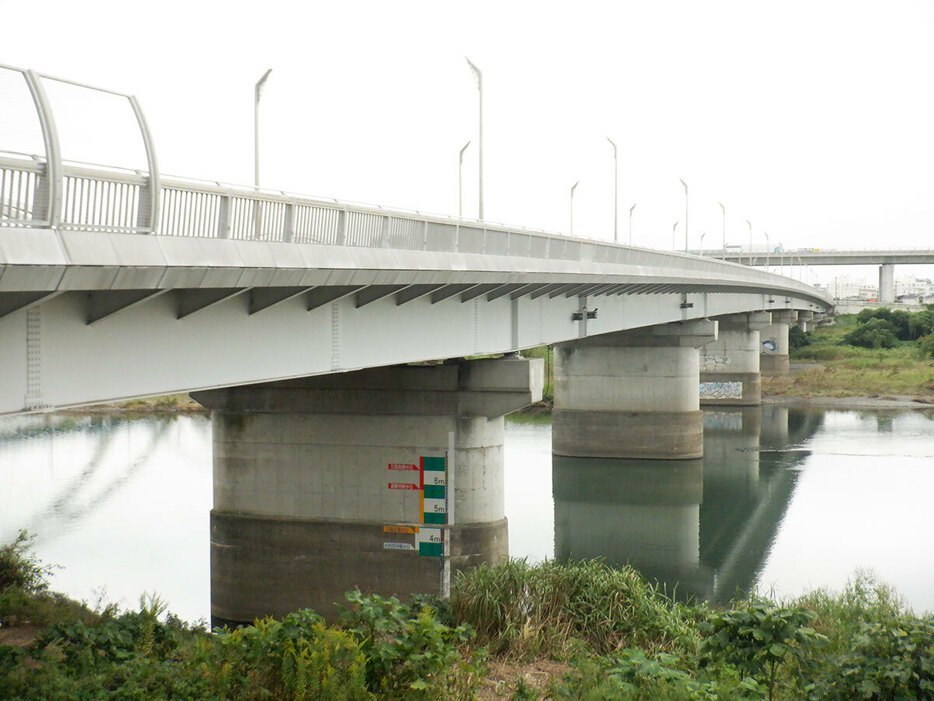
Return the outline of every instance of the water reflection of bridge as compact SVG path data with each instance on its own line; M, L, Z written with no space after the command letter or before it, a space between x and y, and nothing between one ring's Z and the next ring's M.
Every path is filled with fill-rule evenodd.
M638 460L553 457L553 486L555 506L555 555L558 559L603 557L613 564L628 563L682 597L698 597L721 603L753 587L796 487L798 473L795 469L807 456L806 442L820 427L820 415L792 409L772 406L704 412L704 458L695 460Z

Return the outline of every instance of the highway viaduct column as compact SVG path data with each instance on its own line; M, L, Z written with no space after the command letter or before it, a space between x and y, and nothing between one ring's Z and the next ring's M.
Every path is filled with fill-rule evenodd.
M760 355L760 371L762 375L773 376L781 376L789 374L789 335L790 325L797 320L797 312L792 310L782 310L771 313L771 324L760 331L761 350Z
M895 303L895 291L894 264L882 264L879 268L879 301L882 303Z
M761 403L761 384L759 358L760 354L760 330L772 323L769 312L752 312L719 317L719 338L700 350L700 405L705 406L733 405L740 406L753 406Z
M717 323L709 320L697 320L587 337L555 346L555 396L552 425L553 453L561 456L654 459L679 459L700 458L703 452L702 417L698 401L698 347L716 338Z
M335 602L344 602L343 592L353 589L400 597L439 590L440 559L419 556L413 534L384 528L421 522L421 491L397 486L418 481L418 471L401 467L420 464L420 458L445 456L451 431L454 435L454 525L451 530L452 569L505 561L508 549L503 490L503 415L540 399L543 381L542 360L513 358L455 362L430 366L398 366L193 393L195 399L212 410L214 438L214 507L211 514L212 618L216 624L248 622L265 615L279 616L306 606L333 617Z

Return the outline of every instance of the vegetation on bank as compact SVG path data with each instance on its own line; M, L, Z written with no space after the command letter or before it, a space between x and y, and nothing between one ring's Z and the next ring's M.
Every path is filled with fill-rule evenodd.
M782 396L831 396L835 397L900 395L924 398L934 395L934 315L931 310L912 313L881 308L864 310L858 315L842 315L835 318L834 324L820 327L806 334L799 331L790 337L790 358L793 363L811 364L807 368L788 377L762 377L763 395Z
M45 625L27 645L0 645L0 697L12 699L400 699L595 699L917 699L934 697L934 618L913 616L889 589L860 574L839 594L818 591L788 603L753 598L724 609L674 602L629 568L612 568L598 561L563 564L514 561L498 567L481 567L459 576L450 602L421 596L409 603L351 591L338 621L330 626L310 610L297 611L280 620L264 619L244 628L211 633L166 614L157 598L143 599L138 611L90 610L85 606L43 611ZM26 600L48 596L44 567L30 554L26 536L0 549L0 623L23 622L36 611ZM561 672L540 684L531 684L519 673L509 680L487 677L488 666L510 660L514 665L547 658L561 660Z

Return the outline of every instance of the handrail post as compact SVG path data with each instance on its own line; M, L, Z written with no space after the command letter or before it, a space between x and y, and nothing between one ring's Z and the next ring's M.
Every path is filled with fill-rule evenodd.
M216 226L216 236L220 239L228 239L230 230L230 212L232 204L232 196L228 194L220 196Z
M294 235L295 203L290 202L285 205L283 228L283 241L289 243L293 242Z
M23 74L35 105L39 119L46 153L45 178L41 179L42 184L35 196L34 206L34 216L37 208L42 210L43 218L48 220L49 226L54 228L60 225L64 184L60 146L56 126L49 101L38 75L31 70L22 70Z

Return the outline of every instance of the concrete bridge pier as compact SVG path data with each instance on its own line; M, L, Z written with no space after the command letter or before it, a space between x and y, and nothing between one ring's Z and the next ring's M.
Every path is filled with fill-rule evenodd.
M698 347L714 340L717 334L717 323L709 320L696 320L595 336L555 345L555 397L552 426L553 452L558 455L576 457L663 459L699 458L703 453L702 418L698 401Z
M771 312L771 324L760 330L760 371L762 375L771 376L784 376L789 374L789 333L790 327L797 319L797 312L789 310Z
M800 329L805 332L814 327L814 323L812 320L814 317L814 313L810 311L799 311L797 317L797 324Z
M404 486L418 483L420 458L445 457L450 433L454 432L452 570L506 560L508 549L503 489L503 415L540 399L543 385L542 360L513 358L455 362L429 366L397 366L194 393L195 399L212 410L214 438L214 507L211 514L212 620L217 624L248 622L265 615L281 616L300 607L310 607L331 618L345 591L355 588L404 598L413 592L439 592L440 559L419 555L414 534L403 530L422 521L421 491Z
M895 303L895 290L894 264L882 264L879 268L879 301L882 303Z
M700 350L700 405L705 406L754 406L761 403L760 352L760 330L772 324L770 312L752 312L719 317L720 329L718 339Z

